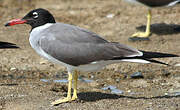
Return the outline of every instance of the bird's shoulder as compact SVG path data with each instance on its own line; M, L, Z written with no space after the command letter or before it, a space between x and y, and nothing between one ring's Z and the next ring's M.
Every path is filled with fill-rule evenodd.
M74 43L72 42L77 43L75 42L80 43L104 43L108 42L108 41L104 39L95 33L83 28L73 25L61 23L56 23L43 30L45 31L44 35L41 36L47 36L44 38L52 40L48 37L52 37L56 40L61 41L65 43L67 42L68 43Z

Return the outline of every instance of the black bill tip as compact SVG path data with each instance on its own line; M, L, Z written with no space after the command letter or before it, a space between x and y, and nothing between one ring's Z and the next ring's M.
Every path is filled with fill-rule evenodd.
M9 23L7 23L4 25L5 27L10 26Z

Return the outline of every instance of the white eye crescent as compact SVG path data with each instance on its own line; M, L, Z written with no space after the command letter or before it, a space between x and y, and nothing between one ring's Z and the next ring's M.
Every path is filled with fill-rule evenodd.
M38 18L38 13L37 12L33 12L33 18Z

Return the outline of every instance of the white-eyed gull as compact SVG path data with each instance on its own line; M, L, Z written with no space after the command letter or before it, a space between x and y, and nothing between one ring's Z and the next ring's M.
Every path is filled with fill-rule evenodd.
M29 40L32 47L39 55L47 59L52 62L63 65L67 67L69 84L68 85L68 92L66 98L57 100L52 103L54 105L75 100L77 99L77 80L79 71L95 71L99 70L105 66L109 64L118 63L123 61L143 63L152 63L150 62L166 64L152 59L151 58L175 57L177 57L177 55L161 53L140 51L131 47L121 44L117 42L109 42L98 35L97 34L85 29L72 25L61 23L56 23L54 17L47 10L39 8L31 11L21 19L16 19L8 22L5 26L10 26L18 24L22 24L24 23L29 24L32 28ZM74 80L74 89L73 96L71 97L72 80Z

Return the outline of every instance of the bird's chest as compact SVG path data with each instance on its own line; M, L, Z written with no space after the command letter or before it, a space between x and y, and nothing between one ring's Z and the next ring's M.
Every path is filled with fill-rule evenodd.
M41 38L44 36L41 36L41 32L39 31L32 31L30 34L29 41L31 46L39 55L48 59L48 57L46 53L42 50L40 42L41 42Z
M43 37L43 32L47 32L44 30L51 26L54 24L48 23L47 24L37 27L32 30L30 34L29 41L31 46L37 53L43 57L48 58L47 52L46 54L41 47L41 40L44 36Z

